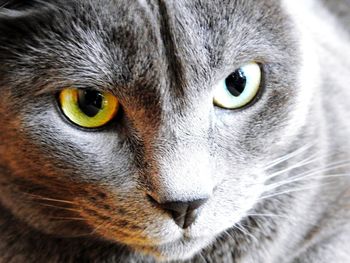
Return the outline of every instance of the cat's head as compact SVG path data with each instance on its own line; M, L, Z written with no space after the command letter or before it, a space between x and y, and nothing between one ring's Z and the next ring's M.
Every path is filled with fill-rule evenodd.
M99 236L164 259L189 257L211 243L216 237L239 222L258 201L267 179L266 167L278 156L286 153L304 124L313 86L304 77L303 50L299 47L296 29L279 1L232 0L228 1L114 1L110 0L88 1L32 1L10 1L0 9L0 140L0 200L16 217L43 232L61 236ZM84 128L84 122L75 124L62 110L64 100L62 92L68 88L76 88L80 96L97 96L95 91L115 97L114 108L119 107L112 120L98 128ZM229 85L244 87L255 85L256 91L244 91L247 101L242 101L242 94L227 93Z

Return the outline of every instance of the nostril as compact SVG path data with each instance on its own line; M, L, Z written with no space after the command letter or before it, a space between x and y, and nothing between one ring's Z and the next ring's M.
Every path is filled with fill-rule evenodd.
M161 207L167 210L176 212L180 213L184 213L187 211L191 211L195 210L204 204L208 199L198 199L200 200L188 201L182 201L168 202L161 204L160 203Z
M174 201L162 203L158 203L154 198L150 196L151 202L156 203L164 210L170 212L176 224L185 229L186 228L190 226L195 220L197 218L198 212L198 208L204 204L208 201L208 198L194 200L192 201Z
M151 196L153 195L147 194L147 198L148 198L150 202L158 206L159 206L159 202L154 198Z

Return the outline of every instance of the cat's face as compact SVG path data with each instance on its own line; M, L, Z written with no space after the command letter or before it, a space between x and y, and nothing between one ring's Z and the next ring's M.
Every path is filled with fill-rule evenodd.
M65 236L99 236L164 259L189 257L211 243L217 236L238 222L254 207L263 191L266 178L265 167L286 148L305 121L296 109L304 109L309 102L307 98L310 91L300 84L300 50L295 40L293 28L279 2L270 0L186 1L116 1L110 0L82 1L52 1L55 9L34 2L34 7L8 7L18 9L0 11L0 106L1 134L0 157L1 171L0 182L1 200L17 217L44 232ZM110 92L118 98L122 109L116 118L104 128L94 130L81 129L67 120L60 111L57 101L57 93L65 87L89 88ZM213 105L214 86L238 68L253 61L260 63L263 75L258 96L249 106L239 110L228 110ZM198 217L186 230L178 226L169 213L158 207L150 197L158 201L187 201L209 198L198 210Z

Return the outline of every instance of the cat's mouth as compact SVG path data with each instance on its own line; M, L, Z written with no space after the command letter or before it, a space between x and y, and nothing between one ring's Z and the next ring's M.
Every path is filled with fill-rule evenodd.
M185 231L172 231L171 230L172 234L167 235L162 238L152 238L145 236L140 236L136 234L132 235L129 232L127 237L123 240L117 239L119 238L114 239L110 237L108 239L116 241L123 243L132 250L138 253L141 253L147 256L150 256L157 259L157 261L185 260L193 256L205 247L212 243L212 242L215 237L205 236L198 237L198 236L191 235L191 232Z
M185 236L170 242L159 245L148 245L150 244L130 246L137 251L153 257L156 257L158 261L180 260L184 260L190 258L200 250L207 246L211 243L212 239L210 238L190 238Z

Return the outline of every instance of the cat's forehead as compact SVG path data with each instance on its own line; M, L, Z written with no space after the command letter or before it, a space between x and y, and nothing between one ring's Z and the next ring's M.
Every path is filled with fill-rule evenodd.
M146 78L173 77L178 86L195 86L198 82L209 81L211 77L222 77L242 64L255 60L259 62L278 62L289 59L286 51L292 49L289 32L289 22L282 9L279 1L269 0L260 1L248 0L204 1L200 0L188 1L156 1L152 0L122 1L99 0L91 2L80 2L80 8L75 8L77 14L67 19L75 19L84 29L87 20L92 24L93 32L99 39L102 35L104 48L102 56L108 56L126 82L145 81ZM86 41L91 41L91 36L87 35Z
M94 6L101 15L96 21L109 24L118 30L114 31L121 36L115 42L124 43L124 47L129 48L132 52L141 51L151 46L155 49L160 50L164 49L175 56L185 56L187 64L195 63L199 66L209 60L221 60L224 55L231 56L230 60L237 59L243 60L266 55L271 55L275 48L284 48L289 39L285 39L286 33L289 29L289 22L279 1L269 0L260 1L248 0L204 1L200 0L190 1L177 0L159 1L148 0L128 1L108 1L102 0L94 2ZM86 15L91 16L91 12ZM266 51L267 47L271 51Z
M243 64L251 61L279 63L291 59L293 46L289 32L289 22L280 6L279 1L269 0L260 1L248 0L207 1L197 0L190 1L180 0L155 1L155 0L120 1L104 0L88 1L76 0L74 1L50 1L50 7L41 9L28 18L19 19L12 28L1 28L4 33L3 38L8 43L7 35L11 34L13 38L22 40L10 44L20 52L25 49L21 64L35 72L45 76L46 83L53 81L59 82L60 87L68 85L110 88L113 92L117 89L118 96L124 96L125 92L130 92L134 101L136 95L143 94L147 91L157 90L158 97L161 91L176 90L180 96L187 88L204 90L220 78L224 77ZM153 95L145 101L155 100ZM56 82L50 86L58 86Z

